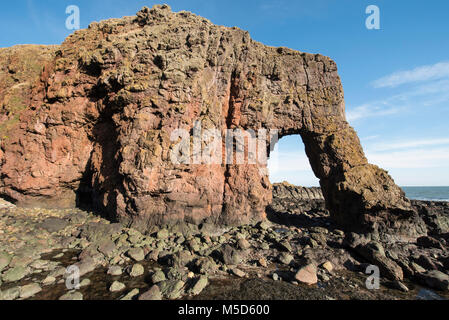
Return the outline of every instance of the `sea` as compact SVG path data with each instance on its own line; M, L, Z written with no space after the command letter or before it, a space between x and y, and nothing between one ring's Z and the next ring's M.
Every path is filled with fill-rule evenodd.
M442 186L436 187L422 187L414 186L412 187L401 187L404 191L409 199L417 200L436 201L444 201L449 202L449 186L447 187Z

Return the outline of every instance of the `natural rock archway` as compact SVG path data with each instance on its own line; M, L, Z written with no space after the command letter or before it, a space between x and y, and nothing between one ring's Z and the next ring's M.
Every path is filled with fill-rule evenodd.
M203 129L217 128L223 132L227 129L277 129L280 135L301 134L312 167L321 184L328 208L338 223L353 228L378 221L394 221L393 217L407 217L412 208L402 191L385 171L368 163L356 134L345 119L343 91L335 63L327 57L280 48L268 47L252 40L248 33L236 28L217 26L205 19L187 12L172 13L168 6L156 6L151 9L144 8L134 16L91 24L88 29L75 32L61 46L54 48L38 80L22 79L4 65L14 63L20 70L25 60L14 61L15 51L27 48L0 49L2 64L0 97L13 86L33 80L34 85L24 91L29 98L23 108L14 115L19 120L2 127L0 193L22 205L72 206L83 195L88 195L96 206L121 221L130 222L143 230L152 224L162 224L181 220L198 223L206 219L215 223L237 224L257 221L265 218L265 208L271 198L271 187L267 175L258 165L190 164L174 164L169 157L174 144L171 137L174 130L183 129L191 133L195 122L199 120ZM32 48L48 54L48 48Z

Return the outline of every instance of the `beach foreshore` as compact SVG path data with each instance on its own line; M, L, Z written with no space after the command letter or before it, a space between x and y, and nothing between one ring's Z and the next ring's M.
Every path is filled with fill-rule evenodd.
M427 227L427 235L408 241L387 241L374 235L349 233L335 227L325 209L324 202L316 191L281 185L274 190L274 201L267 210L268 221L256 224L236 227L216 227L208 223L198 226L182 223L167 227L155 227L143 234L136 230L112 223L93 213L79 209L52 210L18 208L4 201L0 206L0 298L4 300L13 299L83 299L87 300L106 299L139 299L143 300L176 299L309 299L317 300L364 299L374 300L431 299L449 299L449 253L448 249L449 203L412 201ZM379 268L379 288L370 270L369 265ZM73 270L80 272L77 279Z

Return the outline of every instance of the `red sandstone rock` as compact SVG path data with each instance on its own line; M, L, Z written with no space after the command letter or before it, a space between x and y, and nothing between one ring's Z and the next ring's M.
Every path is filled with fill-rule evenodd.
M295 279L302 283L309 285L312 285L318 283L317 272L315 265L310 264L306 266L305 266L298 270L298 271L295 276Z
M217 128L224 133L226 129L278 129L281 136L300 133L313 169L320 181L327 205L336 221L343 225L352 227L405 217L411 212L411 205L386 171L368 163L356 134L345 119L343 92L336 65L332 60L324 56L265 46L251 39L248 33L239 29L217 26L205 19L187 12L172 13L168 6L156 6L151 9L145 8L135 16L92 23L88 29L76 31L59 47L43 48L37 55L42 63L32 87L25 91L26 107L21 109L16 121L5 126L3 121L0 157L1 169L0 194L26 206L73 206L86 193L96 206L123 222L130 222L142 230L151 225L182 220L197 223L207 219L215 223L239 224L264 219L266 205L271 201L271 186L263 164L232 165L216 164L179 165L171 163L170 152L175 143L169 139L176 128L192 131L195 121L201 121L202 129ZM15 71L6 70L3 61L17 56L12 49L0 49L1 68L0 79L0 99L16 85L10 81ZM27 64L19 54L9 67L21 69ZM2 110L0 119L10 119L11 115Z

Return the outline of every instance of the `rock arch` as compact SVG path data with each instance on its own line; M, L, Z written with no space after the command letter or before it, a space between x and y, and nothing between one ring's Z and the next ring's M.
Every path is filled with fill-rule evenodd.
M327 57L281 48L268 47L251 39L248 33L239 29L217 26L205 19L187 12L173 13L166 5L143 9L134 17L108 20L91 24L88 29L75 32L57 48L30 92L29 107L21 113L19 123L8 129L8 139L2 139L0 193L24 205L73 205L81 190L90 195L96 206L122 222L130 222L143 230L152 224L170 223L180 220L197 223L206 220L216 223L236 224L257 221L265 218L265 208L271 198L271 185L259 165L176 165L171 163L169 154L174 142L170 138L172 132L180 128L192 132L194 121L201 121L203 128L234 129L277 129L281 135L301 134L313 171L320 180L327 205L336 221L344 226L355 228L378 221L389 221L391 217L407 217L411 210L410 204L402 191L385 171L368 163L356 134L345 119L343 91L335 63ZM1 49L8 56L9 49ZM11 75L5 72L2 76L6 78Z

